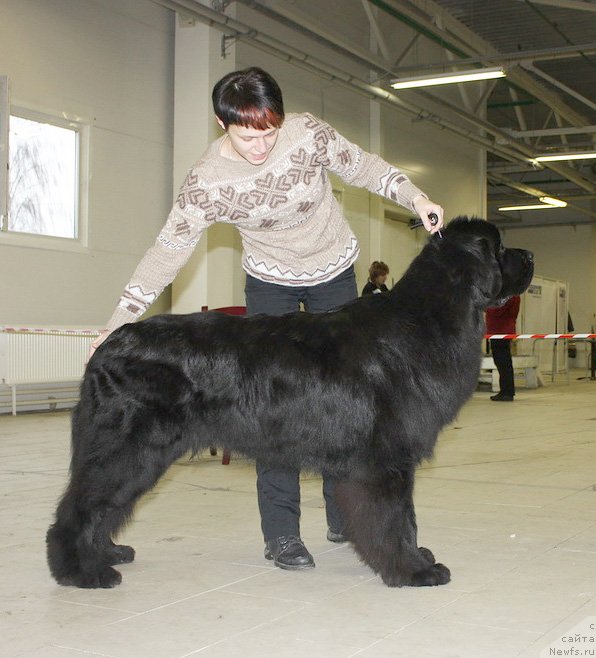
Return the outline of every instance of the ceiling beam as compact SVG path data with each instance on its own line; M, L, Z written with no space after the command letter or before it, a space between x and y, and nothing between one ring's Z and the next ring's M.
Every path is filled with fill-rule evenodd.
M433 0L368 0L373 4L383 9L399 20L423 32L427 36L460 56L497 56L501 54L486 41L450 14ZM518 67L514 67L508 73L507 79L552 108L569 123L579 127L587 122L586 118L569 106L555 93L548 89L531 75Z
M529 195L529 196L539 198L545 196L551 196L553 195L538 188L532 187L493 172L486 175L489 181L495 181L512 189L523 192ZM568 203L566 207L561 209L567 211L572 210L578 213L589 216L592 220L596 220L596 213L589 209L576 205L572 203ZM549 208L548 212L552 212L553 210Z
M533 50L516 51L511 53L497 53L490 55L464 58L456 60L457 66L467 66L493 64L520 64L524 62L545 61L551 61L574 58L596 54L596 41L581 45L566 46L558 48ZM435 70L443 70L445 66L445 61L404 66L399 68L399 73L418 71L426 73Z
M564 84L533 65L525 62L522 67L545 80L552 85L563 91L591 109L596 111L596 104L589 99Z
M349 56L354 61L359 60L360 64L370 68L379 73L384 73L393 75L390 70L391 66L388 61L366 49L352 43L348 44L334 33L328 30L319 23L313 22L306 16L297 12L286 3L277 3L274 8L255 0L237 0L238 3L247 6L257 12L301 34L334 50L345 56Z
M596 125L588 125L590 126L574 127L567 127L543 129L527 130L522 131L511 129L502 129L512 137L519 139L529 137L542 137L568 135L596 133Z
M367 0L361 0L361 3L369 21L372 33L373 34L379 49L386 60L389 61L390 55L386 42L376 18L373 14L373 10Z
M296 49L285 42L260 30L212 9L195 0L150 0L156 4L185 14L223 32L224 34L261 50L274 57L303 69L328 81L347 88L367 98L404 113L412 119L429 122L485 149L489 150L504 159L512 162L519 161L521 157L517 151L497 144L480 133L477 128L467 128L421 106L404 100L387 90L367 82L350 72L346 72L315 57L310 53Z
M440 104L440 106L453 112L473 125L481 128L494 138L495 143L501 143L504 138L506 145L518 151L517 161L530 161L536 154L532 148L521 142L512 141L509 134L500 128L474 114L469 113L457 104L441 99L426 91L418 90L417 95ZM577 170L563 162L543 162L541 166L557 173L584 190L591 192L596 188L593 183L583 176Z
M532 187L517 181L515 181L505 176L492 172L487 173L487 178L492 182L494 181L512 189L523 192L532 197L539 198L542 196L550 196L550 193L540 189Z
M234 38L247 43L275 57L306 70L327 80L350 89L382 104L401 111L412 118L432 123L511 162L522 162L534 155L525 145L515 142L506 132L470 113L439 98L430 97L440 108L453 109L474 127L469 128L415 103L410 102L364 80L352 71L344 71L314 56L309 52L298 50L280 39L264 33L258 24L248 25L214 10L195 0L151 0L157 4L188 14ZM559 163L545 163L548 169L555 171L586 191L593 192L595 186L570 166ZM262 3L251 0L238 0L243 3L254 8L263 8ZM334 36L334 47L343 49L344 45L340 37ZM510 145L497 143L495 137L509 140ZM325 36L318 39L329 46ZM272 15L277 12L266 8ZM486 131L492 138L486 136L482 131ZM369 53L367 57L374 57Z
M560 227L572 227L584 225L591 225L596 224L596 219L588 220L578 220L545 222L541 221L530 223L511 223L513 220L503 217L501 218L490 219L489 221L502 230L519 229L534 229Z
M535 4L539 4L561 8L571 9L581 11L596 12L596 6L592 1L578 0L531 0ZM517 1L526 3L526 0L519 0Z

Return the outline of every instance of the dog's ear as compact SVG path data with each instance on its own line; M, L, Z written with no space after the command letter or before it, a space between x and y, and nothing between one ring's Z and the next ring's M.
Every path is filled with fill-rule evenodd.
M480 247L482 250L482 258L485 268L483 279L474 288L479 294L478 305L487 308L490 304L490 302L498 298L503 284L503 277L493 241L485 238L480 238Z

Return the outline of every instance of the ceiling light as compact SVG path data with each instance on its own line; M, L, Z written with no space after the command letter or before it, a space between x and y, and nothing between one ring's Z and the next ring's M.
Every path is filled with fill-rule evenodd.
M505 206L497 208L500 211L509 211L532 210L538 210L567 207L567 202L553 198L544 196L539 199L544 203L538 204L521 205L511 206Z
M555 208L556 206L544 204L536 204L534 205L527 205L507 206L499 207L497 211L512 211L527 210L550 209Z
M537 162L560 161L565 160L590 159L596 158L596 151L590 152L577 152L553 154L546 154L537 156L531 159L534 161Z
M565 207L567 206L567 202L554 198L546 196L543 196L539 198L541 202L547 205L557 207Z
M466 72L453 72L434 75L421 76L395 79L390 85L396 89L404 89L440 85L482 80L505 77L505 71L501 68L479 69Z
M553 208L562 208L567 206L567 202L552 197L542 196L538 198L542 204L534 204L510 206L505 206L497 208L500 211L534 210Z

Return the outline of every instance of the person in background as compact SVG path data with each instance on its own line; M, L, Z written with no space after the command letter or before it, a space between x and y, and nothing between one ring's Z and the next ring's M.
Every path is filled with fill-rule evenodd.
M388 288L385 283L385 282L389 273L389 268L383 261L373 261L369 268L369 279L362 291L362 296L384 292L388 292Z
M419 215L427 232L436 233L443 225L443 208L432 201L397 168L345 139L331 125L309 113L285 114L281 91L276 81L261 68L253 67L227 74L214 86L212 97L215 116L224 134L212 143L189 171L165 225L137 267L105 329L92 346L94 350L116 327L138 320L188 260L204 231L216 222L232 223L240 232L243 247L242 266L246 274L245 296L248 316L262 313L277 316L299 310L301 302L307 312L324 313L358 297L353 265L360 252L358 242L333 194L328 173L334 173L347 184L366 189L394 201ZM300 535L300 487L298 471L276 468L257 462L257 492L266 557L279 568L297 570L316 566ZM334 479L323 476L329 542L344 542L343 524L333 498ZM433 213L440 218L433 226L429 217Z
M494 401L510 402L514 400L515 392L514 374L511 353L511 340L505 339L490 339L491 353L499 374L499 392L490 398ZM516 334L516 322L520 305L520 296L513 296L502 306L488 308L486 312L486 330L488 334Z

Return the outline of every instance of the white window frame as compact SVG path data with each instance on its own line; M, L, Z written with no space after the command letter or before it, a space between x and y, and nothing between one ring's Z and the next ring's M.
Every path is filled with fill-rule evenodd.
M65 112L56 112L24 105L10 103L7 76L0 76L0 244L63 251L71 251L84 252L88 250L88 200L89 166L89 124L80 117L71 117ZM8 230L7 210L9 206L8 193L8 155L9 119L10 115L77 131L77 176L78 205L75 210L76 218L76 237L71 238L42 235Z
M8 80L8 76L0 76L0 226L4 226L7 214L8 196L8 145L9 123L10 109Z

